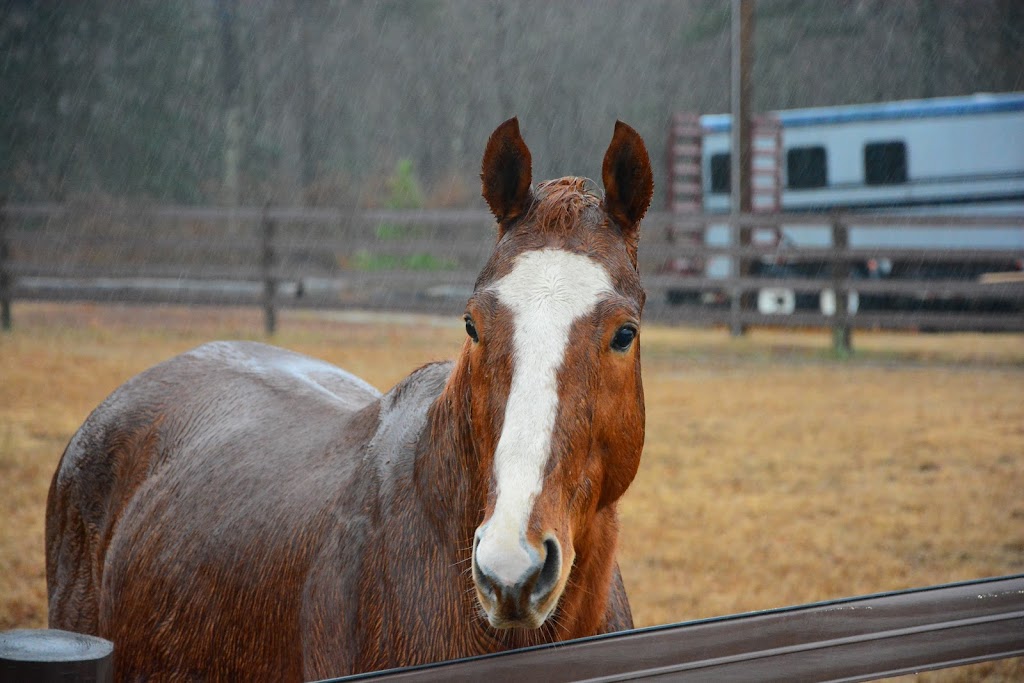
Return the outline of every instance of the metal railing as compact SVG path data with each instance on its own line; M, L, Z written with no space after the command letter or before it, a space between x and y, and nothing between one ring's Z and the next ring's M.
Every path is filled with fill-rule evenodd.
M888 593L648 628L460 660L330 679L338 683L352 681L452 682L545 680L554 683L627 680L725 682L862 681L1024 655L1024 574ZM112 680L111 645L108 641L57 631L40 630L0 633L0 673L11 674L12 680Z
M542 680L554 683L583 681L606 682L624 680L718 682L860 681L1024 655L1024 574L828 602L643 629L445 663L332 679L340 681L449 681L453 682Z

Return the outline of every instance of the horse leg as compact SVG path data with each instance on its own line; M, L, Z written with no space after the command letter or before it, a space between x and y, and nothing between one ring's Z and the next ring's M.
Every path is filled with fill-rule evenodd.
M48 624L52 628L98 635L98 568L94 560L94 534L89 533L74 495L75 487L58 485L61 467L57 468L50 486L47 502L45 537L48 604ZM61 460L62 465L67 455L67 449Z

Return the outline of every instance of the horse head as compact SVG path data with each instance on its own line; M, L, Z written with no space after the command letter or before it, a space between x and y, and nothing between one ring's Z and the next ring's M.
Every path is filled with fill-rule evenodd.
M554 613L569 583L588 585L579 573L591 572L599 581L610 576L617 534L615 504L636 475L644 439L644 404L640 365L639 329L645 296L637 269L638 228L653 193L652 171L642 139L631 127L618 121L602 165L603 198L587 179L570 177L532 185L531 156L514 117L497 128L488 141L482 165L482 193L498 223L496 250L479 276L465 313L467 337L461 358L467 369L472 436L486 495L482 521L474 532L471 572L478 601L493 628L538 628Z

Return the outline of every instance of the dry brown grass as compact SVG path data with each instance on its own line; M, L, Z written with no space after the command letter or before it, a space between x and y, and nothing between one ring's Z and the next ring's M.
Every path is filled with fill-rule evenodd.
M648 411L647 445L641 470L623 505L622 565L639 626L1024 571L1024 341L1021 335L856 334L857 356L847 362L830 359L825 333L758 331L736 342L718 330L648 329L643 332L644 374ZM96 404L129 376L169 356L214 338L259 338L260 314L253 310L65 306L17 305L14 333L0 336L0 474L4 483L0 537L0 628L44 626L46 608L42 542L44 504L49 480L67 439ZM463 339L458 321L285 312L275 343L343 365L384 390L423 362L452 356ZM1024 664L1016 660L936 674L942 680L1018 680L1024 678Z

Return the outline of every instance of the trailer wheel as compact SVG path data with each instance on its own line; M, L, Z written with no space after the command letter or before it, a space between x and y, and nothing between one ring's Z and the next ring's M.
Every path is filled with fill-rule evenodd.
M796 297L795 293L792 289L782 288L763 288L758 291L757 309L759 313L766 315L788 315L793 314L796 308Z
M826 289L821 291L820 296L820 309L823 315L828 316L834 316L836 313L836 298L834 290ZM847 310L850 315L856 314L859 307L859 296L857 291L852 290L848 292L847 306Z

